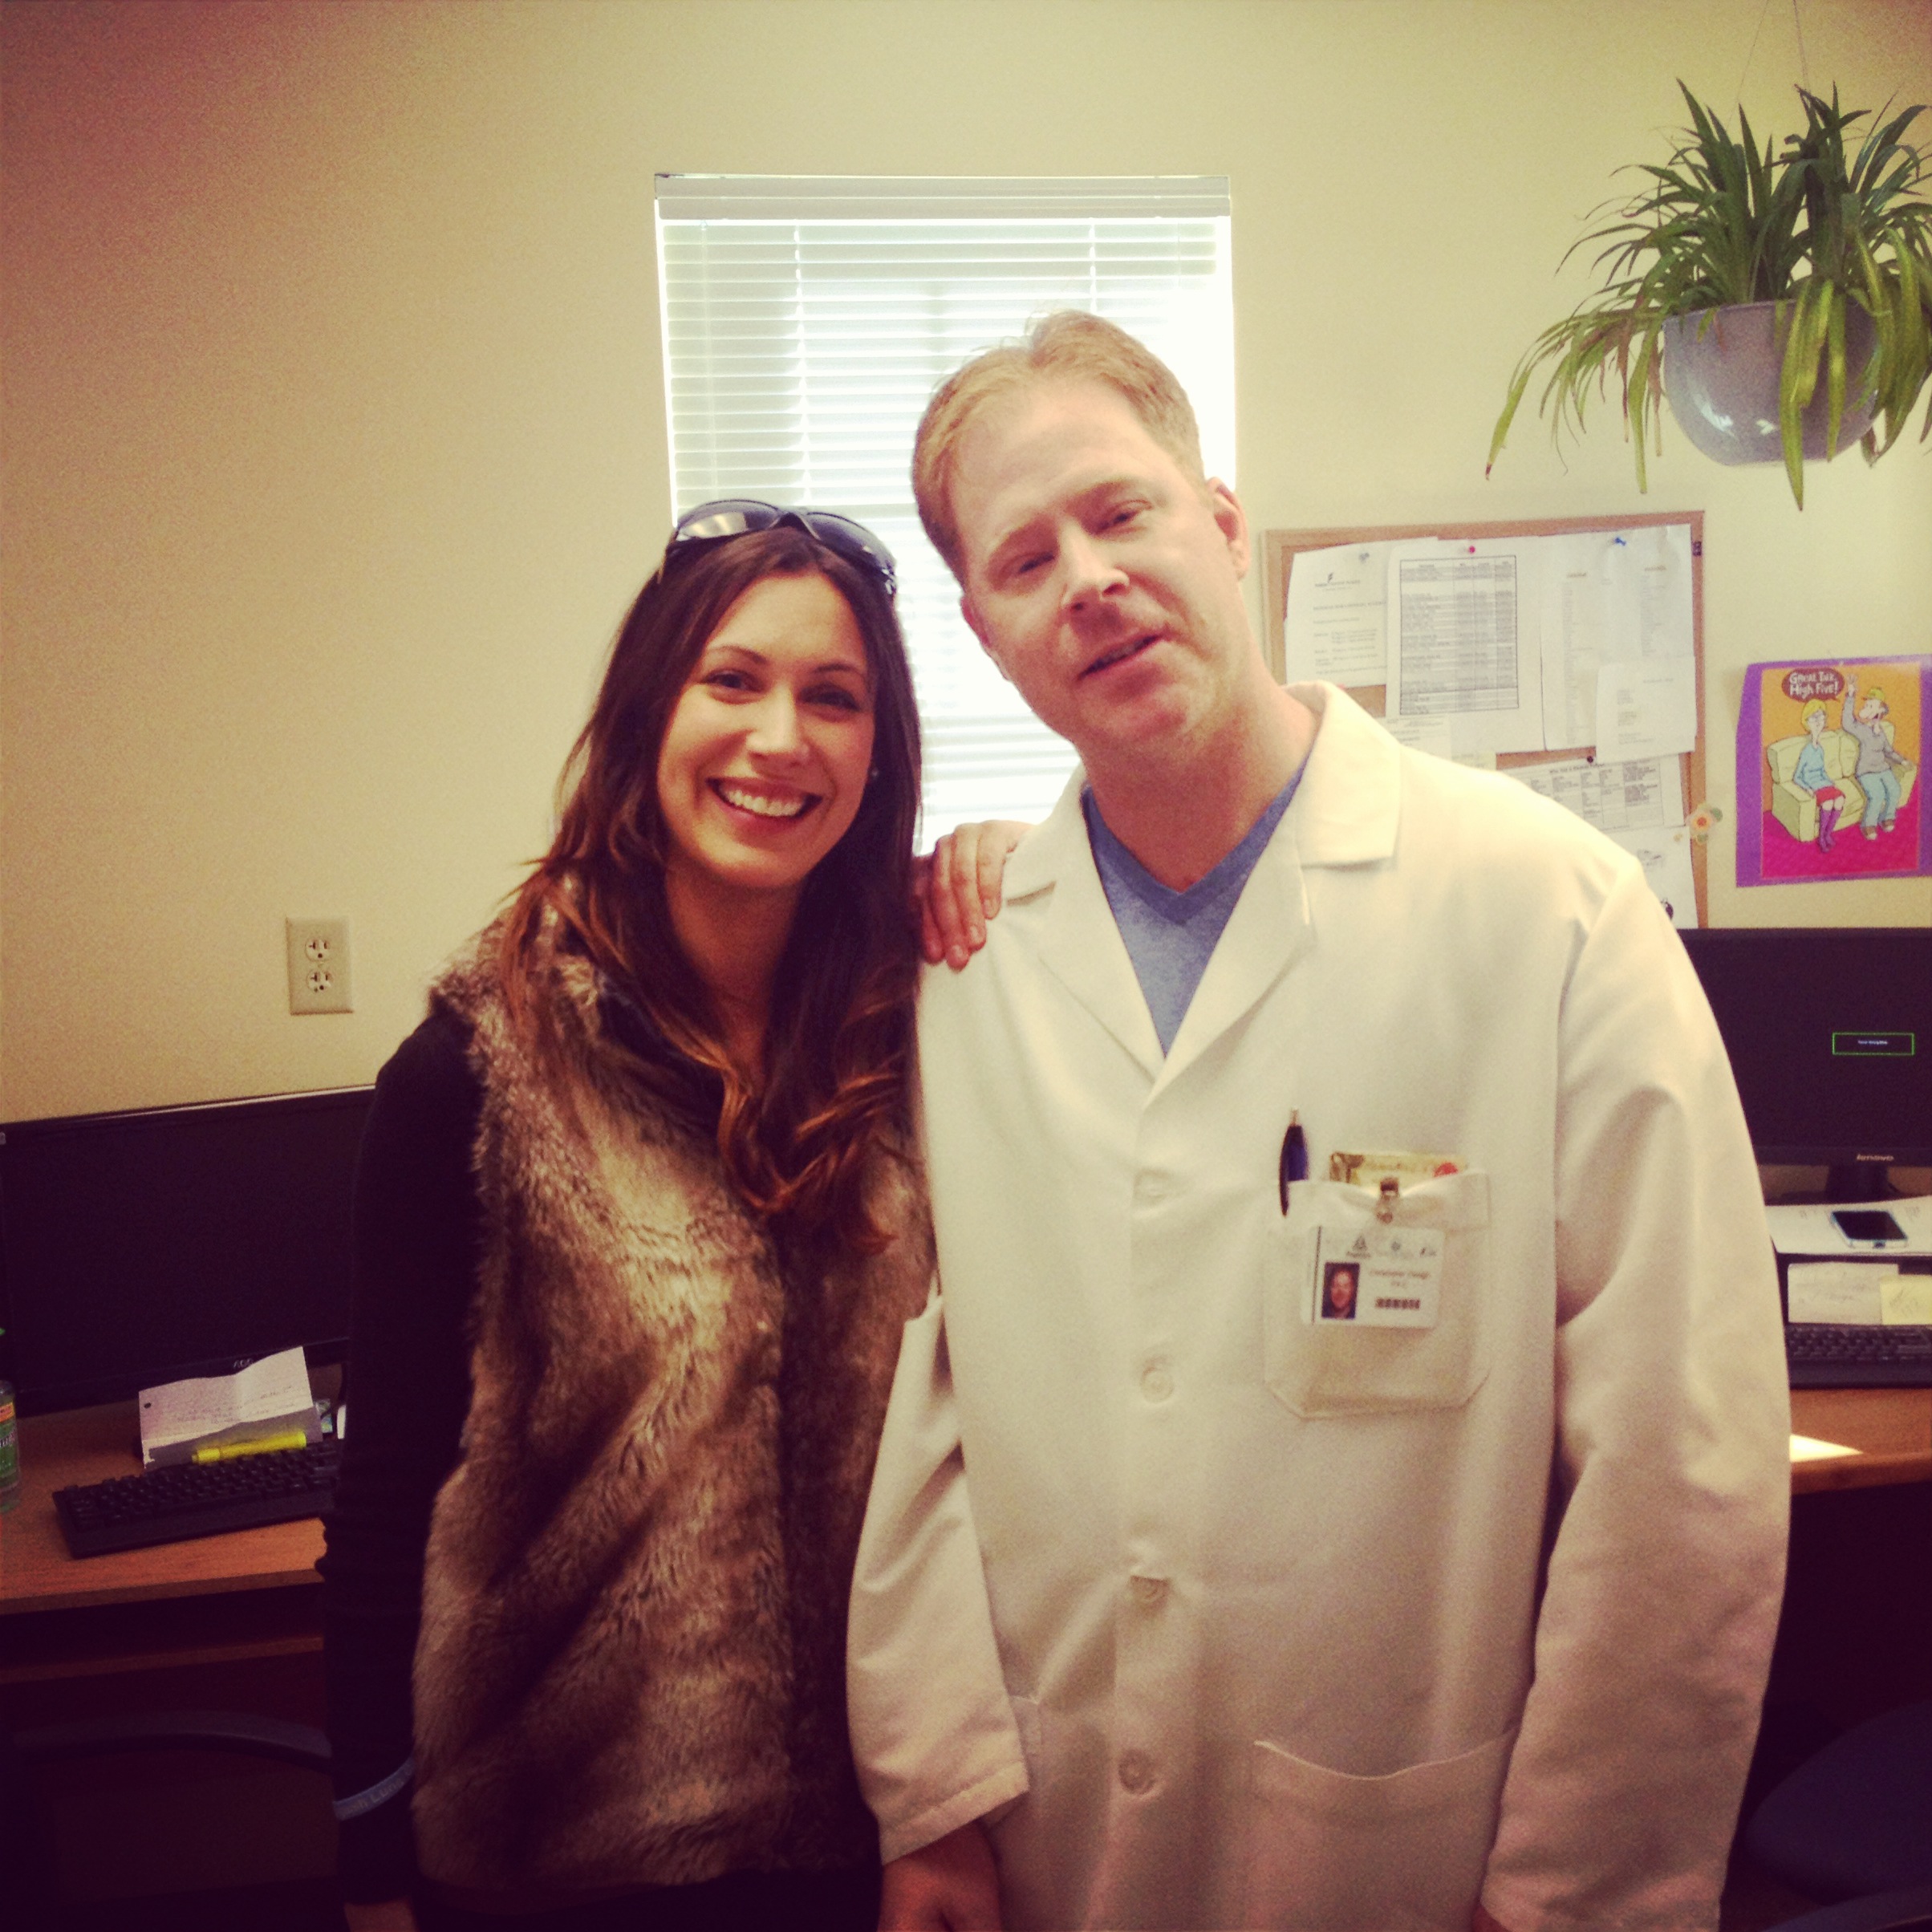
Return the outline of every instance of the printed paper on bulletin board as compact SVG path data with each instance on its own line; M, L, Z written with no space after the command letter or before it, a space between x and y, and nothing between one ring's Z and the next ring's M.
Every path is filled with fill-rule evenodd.
M1932 707L1932 656L1826 658L1752 665L1747 670L1737 741L1737 883L1741 887L1932 874L1932 802L1922 780L1926 724Z

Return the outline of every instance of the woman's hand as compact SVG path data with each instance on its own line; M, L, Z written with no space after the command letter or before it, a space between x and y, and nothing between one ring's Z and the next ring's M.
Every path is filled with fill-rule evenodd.
M1000 1932L1003 1924L999 1900L996 1870L988 1840L976 1820L884 1866L879 1932Z
M929 964L947 963L956 971L986 942L986 920L996 915L1000 905L1003 875L1008 856L1030 827L1022 822L996 821L965 823L940 839L932 854L915 862L915 887L920 918L922 953Z
M372 1903L344 1902L344 1910L349 1932L418 1932L418 1923L409 1901L405 1898Z

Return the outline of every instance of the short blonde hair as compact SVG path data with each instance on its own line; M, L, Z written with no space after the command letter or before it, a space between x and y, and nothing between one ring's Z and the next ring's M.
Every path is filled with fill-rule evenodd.
M1889 711L1889 706L1886 703L1881 688L1873 686L1865 693L1863 702L1877 702L1882 711Z
M1823 700L1814 699L1803 707L1800 716L1801 724L1808 729L1811 718L1815 716L1828 718L1828 708Z
M1205 483L1196 418L1185 393L1171 371L1141 343L1112 323L1084 310L1052 312L1033 324L1023 340L1003 343L966 362L936 391L919 424L913 455L912 481L921 521L931 541L962 583L965 575L963 553L952 509L951 489L960 444L976 413L988 404L1040 382L1084 380L1104 382L1121 394L1151 436L1195 482Z

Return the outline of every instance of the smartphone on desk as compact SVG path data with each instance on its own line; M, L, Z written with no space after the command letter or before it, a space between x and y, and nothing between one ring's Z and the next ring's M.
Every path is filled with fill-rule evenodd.
M1843 1209L1833 1211L1829 1218L1841 1233L1849 1240L1857 1244L1875 1246L1905 1239L1905 1231L1889 1212L1881 1209Z

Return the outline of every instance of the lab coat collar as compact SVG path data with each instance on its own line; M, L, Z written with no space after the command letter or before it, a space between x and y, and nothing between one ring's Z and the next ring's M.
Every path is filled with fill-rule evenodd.
M1016 901L1051 887L1053 893L1041 942L1041 960L1153 1079L1161 1073L1163 1057L1148 1007L1097 871L1081 802L1086 782L1083 769L1077 766L1052 813L1016 850L1008 864L1003 888L1006 899Z
M1080 802L1086 776L1077 768L1051 814L1011 856L1003 885L1006 898L1016 902L1053 888L1041 947L1042 960L1159 1085L1169 1084L1260 998L1313 937L1302 867L1370 863L1393 858L1399 811L1399 746L1336 686L1311 682L1289 688L1317 716L1318 728L1294 800L1248 879L1169 1053L1163 1060L1147 1005L1098 877Z
M1283 830L1291 831L1303 864L1346 866L1393 858L1399 817L1401 747L1340 688L1321 681L1289 684L1288 690L1317 716L1319 730Z
M1289 688L1317 716L1317 730L1292 804L1252 873L1209 963L1161 1070L1160 1086L1174 1082L1249 1013L1316 938L1303 868L1376 862L1393 855L1399 799L1399 749L1351 700L1331 684L1305 684Z

